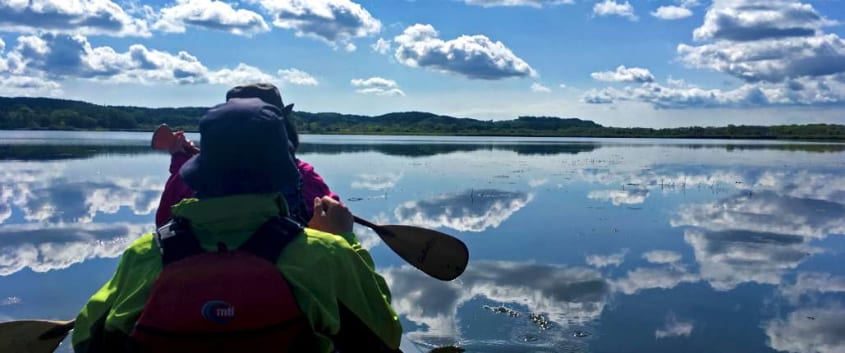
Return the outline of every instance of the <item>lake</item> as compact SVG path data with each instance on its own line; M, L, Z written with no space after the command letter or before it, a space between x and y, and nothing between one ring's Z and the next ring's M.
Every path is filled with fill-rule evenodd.
M369 230L355 228L391 288L394 303L409 338L426 347L455 344L473 352L845 352L845 145L820 143L690 140L352 136L305 136L298 157L311 163L355 214L379 223L426 226L451 234L465 241L472 255L466 272L452 283L435 280L404 263ZM86 132L0 132L0 321L29 318L66 319L74 317L87 298L113 274L119 254L135 237L153 230L155 208L168 173L169 155L149 150L150 133Z

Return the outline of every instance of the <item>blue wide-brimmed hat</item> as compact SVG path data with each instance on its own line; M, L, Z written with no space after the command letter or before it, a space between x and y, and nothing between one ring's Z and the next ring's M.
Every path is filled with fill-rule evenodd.
M241 194L278 192L298 186L300 176L290 149L282 110L257 98L235 98L210 109L200 121L201 153L193 157L183 165L179 172L182 179L195 191L198 198L205 198Z

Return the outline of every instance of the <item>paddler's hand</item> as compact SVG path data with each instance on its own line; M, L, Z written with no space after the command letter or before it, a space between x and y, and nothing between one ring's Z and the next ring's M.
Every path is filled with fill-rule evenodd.
M310 228L334 234L342 234L351 233L353 228L353 216L347 207L338 201L326 196L322 198L318 197L314 199L314 214L308 225Z
M174 133L175 140L169 151L171 155L176 154L185 154L191 156L198 153L200 151L191 140L187 139L183 131L179 131Z

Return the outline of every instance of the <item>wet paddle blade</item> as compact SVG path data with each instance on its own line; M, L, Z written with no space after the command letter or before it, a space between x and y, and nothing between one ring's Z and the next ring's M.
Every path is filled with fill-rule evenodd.
M469 254L466 245L455 237L433 230L418 227L402 225L381 225L374 229L384 242L402 258L415 267L435 278L446 281L450 281L461 275L467 266Z
M151 148L158 150L168 150L176 142L176 138L173 134L172 130L166 124L162 124L154 131L153 136L151 142Z
M71 322L65 321L25 320L0 323L0 352L20 352L43 353L49 353L53 352L67 335L70 329L61 329L67 326ZM56 332L41 339L41 336L51 330Z

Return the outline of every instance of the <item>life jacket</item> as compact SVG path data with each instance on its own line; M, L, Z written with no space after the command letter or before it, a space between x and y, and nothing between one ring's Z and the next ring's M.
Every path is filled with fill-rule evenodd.
M308 352L317 350L315 336L307 320L298 307L286 280L276 265L277 259L287 244L302 232L302 226L287 218L275 217L265 223L239 248L230 251L220 242L217 252L205 252L185 219L173 219L155 233L155 239L162 251L162 270L152 287L142 313L130 335L128 351L136 352Z

